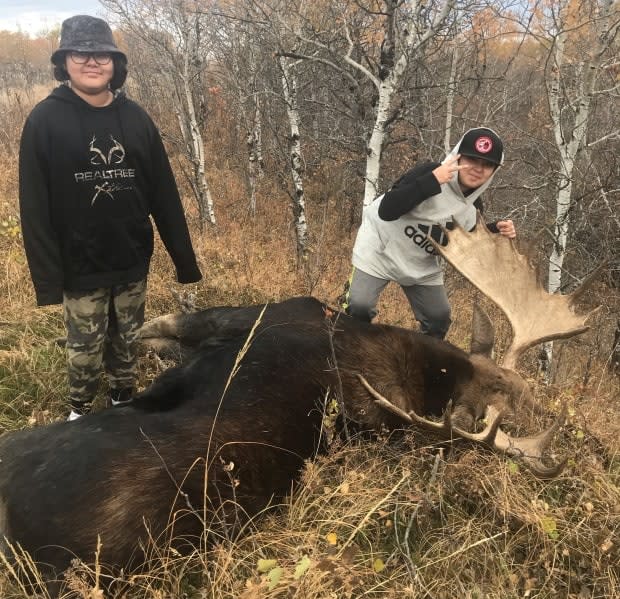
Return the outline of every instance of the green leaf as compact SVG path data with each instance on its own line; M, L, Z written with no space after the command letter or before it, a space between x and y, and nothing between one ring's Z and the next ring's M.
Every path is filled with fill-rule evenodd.
M308 556L303 556L301 560L296 564L294 575L294 579L298 579L310 568L311 562Z
M257 568L258 572L263 573L268 572L277 566L277 560L273 559L259 559L257 563Z
M508 464L508 472L511 474L517 474L520 470L518 463L515 462L509 459Z
M560 536L557 530L557 526L556 522L553 518L549 517L543 517L541 520L541 525L544 531L551 539L555 540Z

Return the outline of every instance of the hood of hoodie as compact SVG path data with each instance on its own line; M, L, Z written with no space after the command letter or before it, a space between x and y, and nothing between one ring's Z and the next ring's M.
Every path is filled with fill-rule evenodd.
M504 155L502 152L501 164L495 168L493 172L487 181L479 187L474 189L466 196L468 201L474 201L485 192L485 191L490 185L499 170L503 164L504 159ZM458 170L453 175L452 179L447 184L455 194L465 197L460 187L458 180ZM471 129L466 131L453 148L442 161L442 164L459 154L459 149L464 137ZM490 129L493 133L498 134L496 132Z

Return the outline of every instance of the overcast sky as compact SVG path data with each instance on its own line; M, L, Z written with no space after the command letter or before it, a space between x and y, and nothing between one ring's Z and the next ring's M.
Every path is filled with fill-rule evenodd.
M78 14L87 14L95 16L101 16L105 13L98 0L0 0L0 30L21 31L33 34L56 27L66 18Z

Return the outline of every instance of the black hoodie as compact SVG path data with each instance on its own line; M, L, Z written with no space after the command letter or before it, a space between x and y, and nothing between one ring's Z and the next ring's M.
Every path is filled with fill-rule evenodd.
M147 275L153 248L153 230L149 216L153 216L159 233L175 265L179 282L187 284L201 279L174 177L159 132L146 112L120 92L109 106L94 108L63 84L36 106L27 119L22 133L19 164L21 222L25 248L38 305L62 303L63 290L84 291L138 281Z

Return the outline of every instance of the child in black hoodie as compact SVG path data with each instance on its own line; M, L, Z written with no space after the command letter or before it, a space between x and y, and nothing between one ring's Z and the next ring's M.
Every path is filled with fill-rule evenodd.
M63 303L67 337L67 351L71 410L69 420L87 413L97 391L103 365L110 387L110 398L114 406L129 400L136 382L136 340L143 321L146 280L153 248L152 217L175 267L179 283L192 283L201 279L175 180L158 129L145 111L119 91L127 75L127 58L115 44L109 25L101 19L80 14L62 22L60 47L51 56L56 79L64 83L35 107L27 119L22 134L19 160L21 221L25 248L38 306Z

